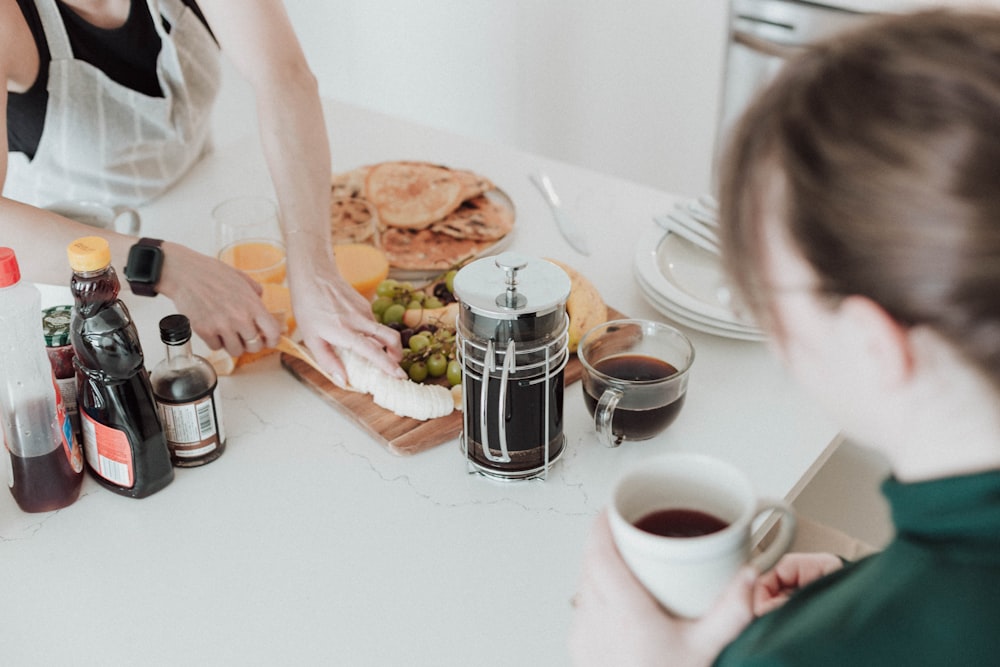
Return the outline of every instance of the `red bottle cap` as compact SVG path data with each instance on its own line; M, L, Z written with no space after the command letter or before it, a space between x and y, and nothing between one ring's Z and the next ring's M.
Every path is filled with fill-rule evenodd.
M18 263L13 249L6 247L0 247L0 288L8 287L19 282L21 276Z

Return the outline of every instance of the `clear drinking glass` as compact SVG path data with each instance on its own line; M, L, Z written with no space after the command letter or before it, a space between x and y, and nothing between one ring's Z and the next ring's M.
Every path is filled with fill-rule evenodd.
M605 446L616 447L626 440L637 441L649 439L666 429L679 415L685 399L690 369L696 354L690 340L678 329L660 322L636 319L622 319L608 322L589 330L581 340L577 353L583 367L582 381L584 399L594 422L599 438Z

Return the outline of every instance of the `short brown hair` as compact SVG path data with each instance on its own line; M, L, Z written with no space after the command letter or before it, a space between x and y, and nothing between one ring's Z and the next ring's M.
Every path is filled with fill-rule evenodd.
M779 209L766 211L784 224L794 245L818 274L820 291L833 298L859 294L873 299L902 325L930 327L942 335L1000 386L1000 13L940 10L874 19L861 28L816 45L792 61L747 110L734 132L720 171L721 234L725 266L745 302L765 325L769 322L771 295L763 278L763 229L768 188L780 179Z

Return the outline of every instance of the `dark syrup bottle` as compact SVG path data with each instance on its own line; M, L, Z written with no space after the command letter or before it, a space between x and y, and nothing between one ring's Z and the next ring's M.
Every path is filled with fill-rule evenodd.
M117 297L121 285L110 261L110 249L105 239L98 237L84 237L73 242L67 249L73 275L70 286L75 301L71 334L78 380L78 398L87 464L96 480L108 489L125 496L141 498L159 491L172 481L174 474L164 433L158 416L139 338L127 307Z
M191 326L188 318L181 313L163 317L159 324L161 339L166 348L166 358L153 369L150 378L174 466L182 467L196 467L215 460L225 451L225 437L217 392L218 382L215 370L205 359L191 352Z

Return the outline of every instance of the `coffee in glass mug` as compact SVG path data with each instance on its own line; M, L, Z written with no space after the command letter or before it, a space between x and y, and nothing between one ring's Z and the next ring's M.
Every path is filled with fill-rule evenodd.
M595 423L595 429L604 445L615 447L623 441L642 441L653 437L671 425L679 415L685 399L689 372L694 359L694 348L685 335L675 328L664 323L634 319L623 319L608 322L591 329L581 340L578 352L583 368L582 383L585 404Z

